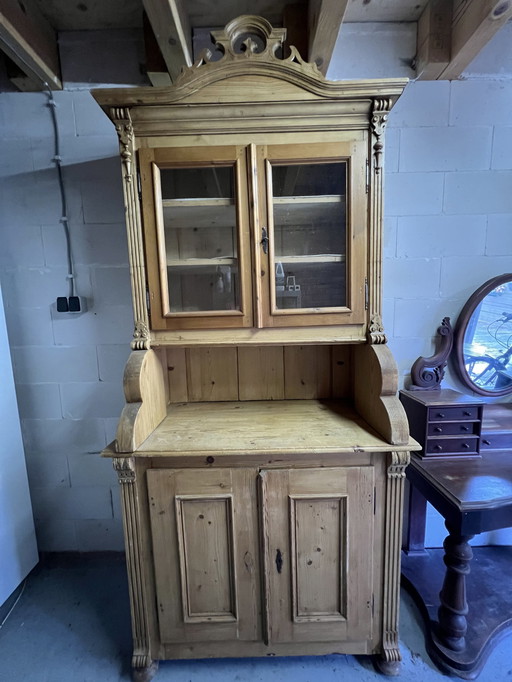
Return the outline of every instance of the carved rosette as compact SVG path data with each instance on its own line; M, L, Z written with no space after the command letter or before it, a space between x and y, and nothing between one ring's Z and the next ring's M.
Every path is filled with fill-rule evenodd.
M146 279L142 232L142 225L136 175L136 154L134 134L129 108L115 107L110 109L110 115L115 125L119 140L123 174L123 187L125 206L127 233L129 248L131 283L132 281L132 298L135 324L134 339L132 343L132 349L150 349L150 343L149 322L146 297Z
M373 314L371 318L370 323L367 334L367 338L368 342L372 345L385 344L387 343L387 339L385 334L381 317L379 314Z
M388 98L379 98L374 100L373 105L371 121L371 125L372 131L376 139L373 146L374 158L374 168L376 173L379 174L382 168L382 161L384 145L383 142L383 137L387 122L388 116L392 106L392 99Z
M387 471L386 502L385 517L385 553L384 576L383 615L383 641L382 660L389 664L397 664L401 659L398 640L398 632L400 577L400 560L402 525L402 514L405 474L405 470L410 460L410 452L393 452L389 455Z

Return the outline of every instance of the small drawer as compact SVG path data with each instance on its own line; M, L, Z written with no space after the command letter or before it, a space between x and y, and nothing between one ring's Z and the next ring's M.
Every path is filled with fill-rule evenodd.
M472 420L479 419L479 406L466 406L448 407L440 406L438 407L430 407L428 410L428 421L445 421L468 420Z
M483 433L480 442L480 447L481 451L492 450L498 450L503 449L512 450L512 432L507 432L503 433L497 433L495 434Z
M471 436L469 437L432 438L427 439L426 446L426 450L427 454L432 455L459 454L474 454L478 452L478 436Z
M428 424L428 436L434 436L463 435L467 434L470 435L474 434L477 426L480 422L469 422L436 422Z

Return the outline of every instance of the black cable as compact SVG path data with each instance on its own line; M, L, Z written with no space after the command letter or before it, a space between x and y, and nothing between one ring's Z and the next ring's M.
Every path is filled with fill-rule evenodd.
M56 165L61 198L62 214L60 221L63 225L66 241L66 245L68 268L68 277L70 285L70 296L75 296L75 284L74 269L71 245L71 239L68 221L67 208L67 203L62 166L62 159L60 155L60 143L58 125L56 113L56 103L50 88L48 88L48 106L51 112L54 132L54 149L55 153L53 160Z

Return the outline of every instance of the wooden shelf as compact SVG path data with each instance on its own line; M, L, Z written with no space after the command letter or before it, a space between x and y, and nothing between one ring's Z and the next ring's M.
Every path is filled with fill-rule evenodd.
M346 258L344 254L313 254L309 255L301 255L279 256L275 256L275 261L284 264L302 264L309 265L335 263L345 262Z
M138 449L138 453L146 455L203 455L238 454L242 452L290 455L301 453L348 453L357 451L380 452L391 450L407 450L409 446L394 446L386 444L355 411L350 403L341 401L291 400L275 401L258 401L187 403L171 405L166 418Z
M164 224L167 229L208 228L224 228L233 229L237 222L234 199L178 199L162 201Z
M187 270L210 268L214 268L220 266L235 266L238 262L236 258L218 257L220 258L201 258L179 259L167 259L167 267L170 267Z
M345 214L345 197L342 195L328 195L324 196L273 197L274 221L275 228L279 229L304 225L328 223L339 223L340 219Z

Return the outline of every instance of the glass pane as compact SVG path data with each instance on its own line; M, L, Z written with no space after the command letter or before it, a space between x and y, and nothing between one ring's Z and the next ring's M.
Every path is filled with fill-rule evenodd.
M481 389L492 392L512 387L512 282L504 282L491 291L475 309L468 323L464 336L464 344L463 349L465 369L471 382Z
M187 168L161 169L162 202L170 309L171 313L182 312L240 310L237 232L233 167Z
M275 300L276 309L346 307L346 162L320 164L301 164L272 167L274 236Z

